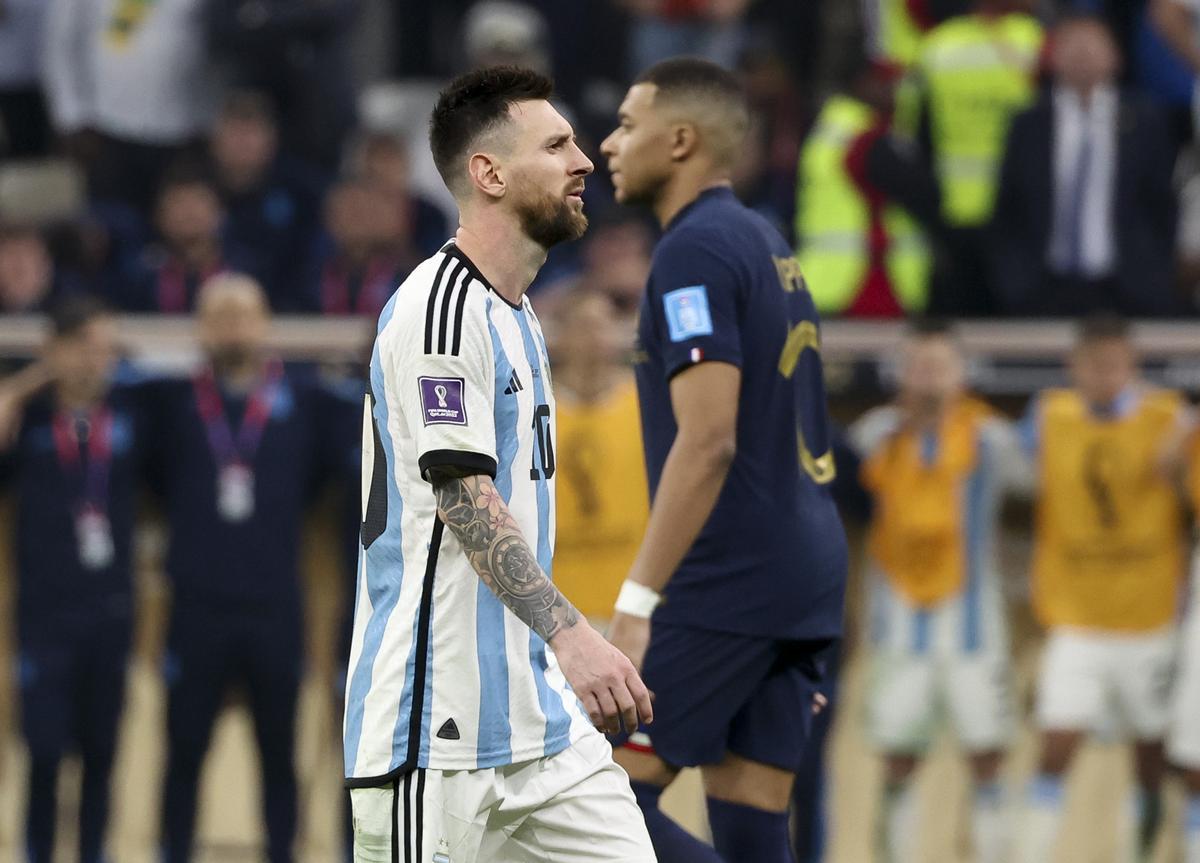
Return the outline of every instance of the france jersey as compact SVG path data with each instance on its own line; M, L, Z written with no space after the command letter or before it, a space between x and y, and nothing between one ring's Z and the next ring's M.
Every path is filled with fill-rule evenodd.
M640 315L636 369L648 479L653 497L677 432L670 391L671 378L698 362L719 361L741 369L735 457L710 518L667 586L654 620L709 630L782 639L827 639L840 637L847 558L846 538L829 488L835 475L823 377L819 323L813 301L786 240L763 218L742 205L728 187L707 190L672 219L656 249Z
M527 297L516 307L494 291L477 269L452 242L413 271L382 310L372 357L363 431L363 518L344 724L345 776L349 787L378 786L411 769L468 770L512 764L555 754L589 732L592 727L545 642L508 610L479 578L455 537L438 518L428 471L441 465L491 477L544 571L550 575L555 531L554 406L545 340Z

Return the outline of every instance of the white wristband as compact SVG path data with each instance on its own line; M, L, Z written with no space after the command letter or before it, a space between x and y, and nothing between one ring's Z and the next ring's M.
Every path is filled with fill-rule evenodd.
M614 607L617 612L644 619L650 618L654 610L662 601L662 595L647 586L627 579L622 585Z

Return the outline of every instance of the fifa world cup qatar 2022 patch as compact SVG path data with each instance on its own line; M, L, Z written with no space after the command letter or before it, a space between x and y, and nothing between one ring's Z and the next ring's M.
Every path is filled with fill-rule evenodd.
M663 295L664 308L671 342L678 342L695 337L713 334L713 325L706 288L703 284L681 288L669 292Z
M464 398L464 378L420 377L418 381L420 392L423 421L425 426L437 424L467 425Z

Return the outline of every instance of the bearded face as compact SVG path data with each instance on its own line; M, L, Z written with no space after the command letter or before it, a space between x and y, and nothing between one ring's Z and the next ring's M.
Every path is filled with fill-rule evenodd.
M577 197L569 194L564 190L556 194L546 192L529 196L518 205L517 212L522 229L529 238L544 248L548 249L560 243L578 239L584 235L588 225L588 220Z

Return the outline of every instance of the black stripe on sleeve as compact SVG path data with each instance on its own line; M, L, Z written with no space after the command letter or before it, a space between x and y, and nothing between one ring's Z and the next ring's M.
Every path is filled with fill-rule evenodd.
M428 300L425 327L424 350L427 355L433 352L433 331L434 313L436 309L436 301L445 271L451 259L450 255L445 255L441 263L431 286Z
M418 863L423 860L423 797L427 770L418 768L417 774L415 812L415 858Z
M403 786L404 808L404 829L403 833L404 851L404 863L413 863L412 850L412 836L410 795L412 782L412 771L405 774Z
M466 268L459 262L453 270L442 292L441 314L439 324L438 347L436 351L440 354L445 354L447 350L447 335L449 331L449 316L453 291L458 280Z
M453 339L451 353L457 357L460 352L465 304L468 292L471 286L471 278L468 276L460 293L455 313Z
M495 459L485 454L454 450L432 450L420 455L418 463L421 476L428 481L430 469L436 467L451 468L456 475L467 476L485 474L495 480L497 469L497 464Z

